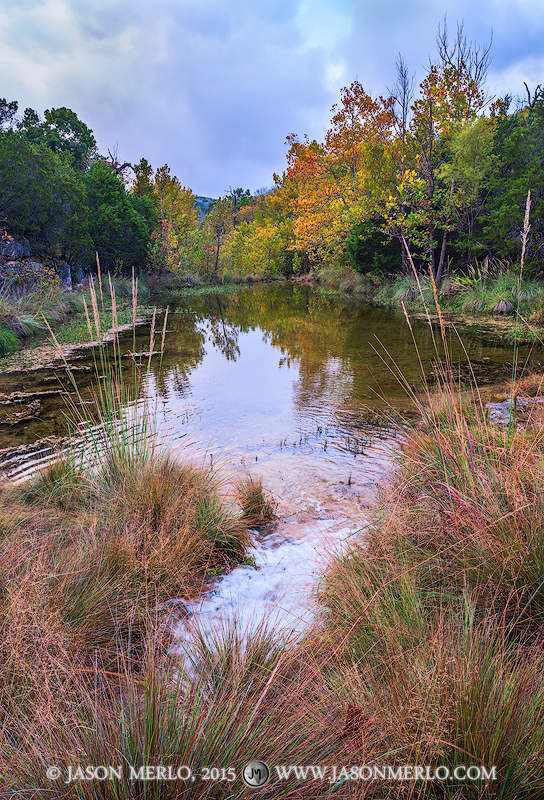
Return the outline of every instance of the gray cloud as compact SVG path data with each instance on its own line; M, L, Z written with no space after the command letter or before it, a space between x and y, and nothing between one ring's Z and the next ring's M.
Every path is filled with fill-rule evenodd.
M458 22L463 22L467 39L484 46L493 38L489 76L489 88L496 94L524 92L523 79L533 83L543 71L544 61L544 7L539 0L480 0L476 3L472 0L436 0L431 4L424 0L365 0L357 3L353 16L353 25L349 36L339 43L337 52L342 53L352 80L357 74L360 81L373 92L380 93L395 80L395 57L401 52L418 82L424 77L426 64L436 56L435 38L438 26L446 17L450 34L455 35Z
M65 105L70 107L95 131L102 152L118 143L119 157L134 161L145 155L156 168L167 161L180 179L198 193L216 196L231 186L257 187L270 184L272 172L284 169L285 136L292 131L322 138L340 87L357 77L370 92L381 93L394 83L394 60L399 51L419 77L433 50L437 24L447 12L451 29L463 18L468 37L485 43L494 28L493 63L489 81L494 91L523 92L523 81L539 83L544 64L544 8L535 0L470 0L439 1L432 4L421 0L209 0L0 0L0 94L37 110Z
M0 93L43 111L44 107L69 105L92 127L103 151L118 142L121 157L136 160L145 155L156 167L167 161L182 181L199 192L219 194L231 185L258 186L271 183L271 172L283 168L285 135L292 130L307 130L313 114L327 111L334 97L325 87L326 55L323 49L306 49L296 18L298 5L290 0L243 0L227 4L220 0L200 0L196 2L148 2L61 0L27 3L5 6L0 13L2 48L0 64L6 79Z

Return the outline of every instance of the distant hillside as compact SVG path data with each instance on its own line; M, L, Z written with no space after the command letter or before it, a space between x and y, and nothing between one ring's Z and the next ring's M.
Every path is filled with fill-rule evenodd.
M211 205L215 203L216 199L201 196L197 196L195 204L199 210L200 214L200 220L203 220Z

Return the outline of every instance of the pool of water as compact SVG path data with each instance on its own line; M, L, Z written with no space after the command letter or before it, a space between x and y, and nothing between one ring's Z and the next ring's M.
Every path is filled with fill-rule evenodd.
M173 441L203 447L215 458L271 460L280 454L341 463L347 454L346 466L380 432L374 412L390 408L405 409L411 405L402 382L420 389L423 385L422 372L432 382L437 356L441 355L440 334L421 321L413 322L411 331L403 314L343 298L326 296L318 291L298 285L274 284L243 288L231 293L210 293L188 298L169 318L164 357L153 359L147 387L148 395L155 398L164 430L169 429ZM32 414L17 416L17 404L0 421L0 448L16 447L67 433L65 394L70 385L61 371L47 370L0 376L0 393L23 392L22 407L33 401ZM449 333L449 347L454 367L466 372L469 358L478 382L506 378L511 371L513 349L484 342L476 335L464 335L461 342L455 333ZM93 380L92 358L78 359L76 376L83 391ZM130 334L126 339L126 349L145 350L150 331L142 329L135 344ZM522 364L525 360L539 366L539 353L522 347L517 355ZM18 462L23 466L26 456L22 452Z

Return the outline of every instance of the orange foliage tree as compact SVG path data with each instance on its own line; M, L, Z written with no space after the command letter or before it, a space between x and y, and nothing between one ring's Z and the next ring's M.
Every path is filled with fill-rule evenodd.
M199 221L199 215L195 203L196 197L191 190L183 186L177 177L171 175L168 164L157 169L154 175L151 166L143 159L135 169L136 177L133 187L133 192L148 195L151 199L157 212L159 224L152 237L151 262L155 269L166 270L181 275L191 272L199 272L204 256L204 238Z
M483 88L489 61L489 47L483 50L467 42L460 25L455 40L450 46L446 24L438 30L437 41L439 58L438 63L430 65L420 88L419 95L411 107L411 119L403 144L403 169L397 180L397 191L388 198L385 213L388 227L403 239L405 246L408 241L414 242L427 262L436 283L440 285L443 274L448 236L455 228L455 221L459 216L459 210L468 197L456 179L459 170L452 165L459 160L458 146L468 128L480 132L481 153L476 159L479 165L485 161L489 138L485 125L474 126L488 102Z
M402 96L372 98L357 81L342 89L340 103L333 106L331 124L322 143L292 134L288 136L287 168L275 191L279 205L287 203L291 213L294 246L316 260L337 259L342 254L348 233L358 227L380 229L385 238L398 237L407 248L414 245L419 261L428 264L437 283L442 279L448 237L461 220L474 220L478 187L490 162L490 145L493 123L482 120L487 100L483 89L488 63L489 47L482 50L466 42L461 25L451 45L445 24L437 33L438 62L429 66L415 102L411 103L411 84L402 58L397 61ZM464 158L462 151L466 144L470 147L470 159Z
M372 218L379 213L381 197L394 179L394 102L392 98L373 98L365 92L361 84L355 80L348 88L341 89L341 104L333 107L333 116L323 144L306 139L302 141L292 134L286 138L289 145L287 177L298 189L291 199L296 246L319 257L337 255L343 245L347 234L354 224Z

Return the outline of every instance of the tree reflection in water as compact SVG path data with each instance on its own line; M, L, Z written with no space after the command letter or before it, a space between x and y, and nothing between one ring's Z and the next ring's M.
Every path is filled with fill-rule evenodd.
M217 314L209 317L209 324L212 337L212 344L217 349L230 361L236 361L240 354L240 349L238 343L238 338L241 328L233 324L226 323L224 316L222 303L220 298L216 295Z

